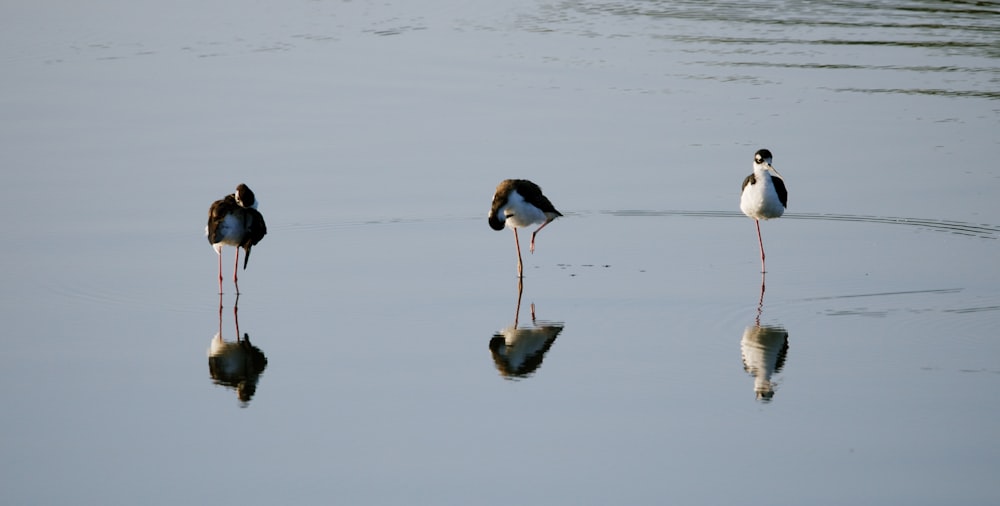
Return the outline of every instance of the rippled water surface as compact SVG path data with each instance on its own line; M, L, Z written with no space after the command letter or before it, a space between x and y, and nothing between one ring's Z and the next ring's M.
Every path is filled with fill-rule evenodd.
M0 303L4 351L0 356L0 502L7 504L664 504L992 504L1000 501L1000 397L1000 164L1000 4L989 2L477 2L437 1L137 2L24 2L0 6L0 158L3 168ZM269 230L233 293L231 247L223 250L224 294L218 295L217 257L202 236L207 207L243 181L255 189ZM485 220L494 187L508 176L534 179L565 216L542 230L519 285L512 233L491 231ZM738 191L757 148L769 148L790 192L787 214L761 225L769 273L762 277L754 224L738 211Z

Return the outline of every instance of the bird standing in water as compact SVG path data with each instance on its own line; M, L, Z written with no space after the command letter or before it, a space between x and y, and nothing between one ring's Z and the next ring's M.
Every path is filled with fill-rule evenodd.
M508 179L503 181L497 186L488 220L492 229L499 231L506 226L513 229L518 258L518 276L523 278L523 267L517 229L538 223L542 224L532 233L529 249L533 254L535 237L539 231L556 218L562 215L543 194L541 188L533 182L522 179Z
M783 214L787 205L787 192L782 176L772 167L772 153L766 149L760 149L754 155L753 173L746 177L743 183L740 204L741 211L749 217L755 220L760 248L762 272L766 272L765 265L765 255L761 237L759 220L778 218Z
M254 194L245 184L240 184L234 193L214 202L210 207L206 232L208 240L219 256L219 289L222 294L222 245L234 246L236 250L233 279L237 294L239 294L237 275L238 269L239 251L241 247L245 250L244 269L246 269L252 246L256 245L266 234L266 227L262 214L256 209L258 204Z

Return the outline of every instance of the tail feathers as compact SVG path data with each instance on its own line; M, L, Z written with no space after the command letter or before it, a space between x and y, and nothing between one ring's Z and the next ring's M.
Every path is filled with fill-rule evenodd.
M247 225L247 229L241 245L245 250L244 270L246 269L252 246L260 242L267 233L266 226L262 215L255 209L248 208L244 211L248 214Z

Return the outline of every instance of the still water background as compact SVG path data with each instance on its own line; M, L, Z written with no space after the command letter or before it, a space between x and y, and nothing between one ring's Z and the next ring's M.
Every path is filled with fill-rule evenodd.
M0 148L3 239L0 243L0 403L0 500L6 504L666 504L985 504L1000 501L1000 267L1000 6L991 2L863 2L455 1L6 2L0 8ZM255 189L270 231L241 275L239 306L230 280L233 249L226 248L221 312L216 258L202 234L207 207L243 181ZM492 232L485 219L494 186L508 176L534 179L566 216L539 233L536 253L528 255L520 308L512 232ZM763 291L754 224L737 212L739 185L761 147L770 148L790 190L788 215L762 225L769 269ZM212 380L207 353L216 336L233 343L237 324L259 353L244 360L258 376Z

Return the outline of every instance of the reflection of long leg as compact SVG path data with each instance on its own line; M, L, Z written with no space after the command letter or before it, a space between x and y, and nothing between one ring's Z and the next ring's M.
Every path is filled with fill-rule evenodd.
M219 282L219 291L220 297L222 294L222 286L223 280L222 267L221 248L221 244L219 252L218 250L219 264L218 274ZM220 309L221 307L221 296L220 298Z
M514 233L515 237L515 243L517 251L518 261L518 278L523 277L523 270L521 254L519 245L519 241L517 228L513 228Z
M535 324L536 320L535 313L535 307L534 303L531 303L530 307L531 313L532 324Z
M238 299L239 295L237 295L237 299L234 303L234 307L233 311L235 327L236 331L236 339L238 342L241 338L242 334L240 334L238 319Z
M765 274L763 271L761 280L759 301L755 321L755 323L758 327L760 324L760 319L762 312L764 296L765 288Z
M760 249L761 257L762 269L762 273L766 272L765 267L765 258L764 247L763 249L761 234L759 224L759 220L755 220L757 231Z
M238 282L237 277L239 261L239 246L235 247L235 255L235 259L233 276L235 288L236 288L236 293L239 294Z
M222 323L223 303L222 294L220 290L219 307L219 318L218 323L219 329L218 331L220 339L222 338Z
M515 312L514 328L516 329L518 324L519 317L519 313L523 290L523 285L522 280L519 276L518 283L518 294L516 307Z
M534 250L534 246L535 238L536 234L548 224L553 220L551 219L547 219L540 227L533 232L531 238L530 245L529 249L532 254Z

